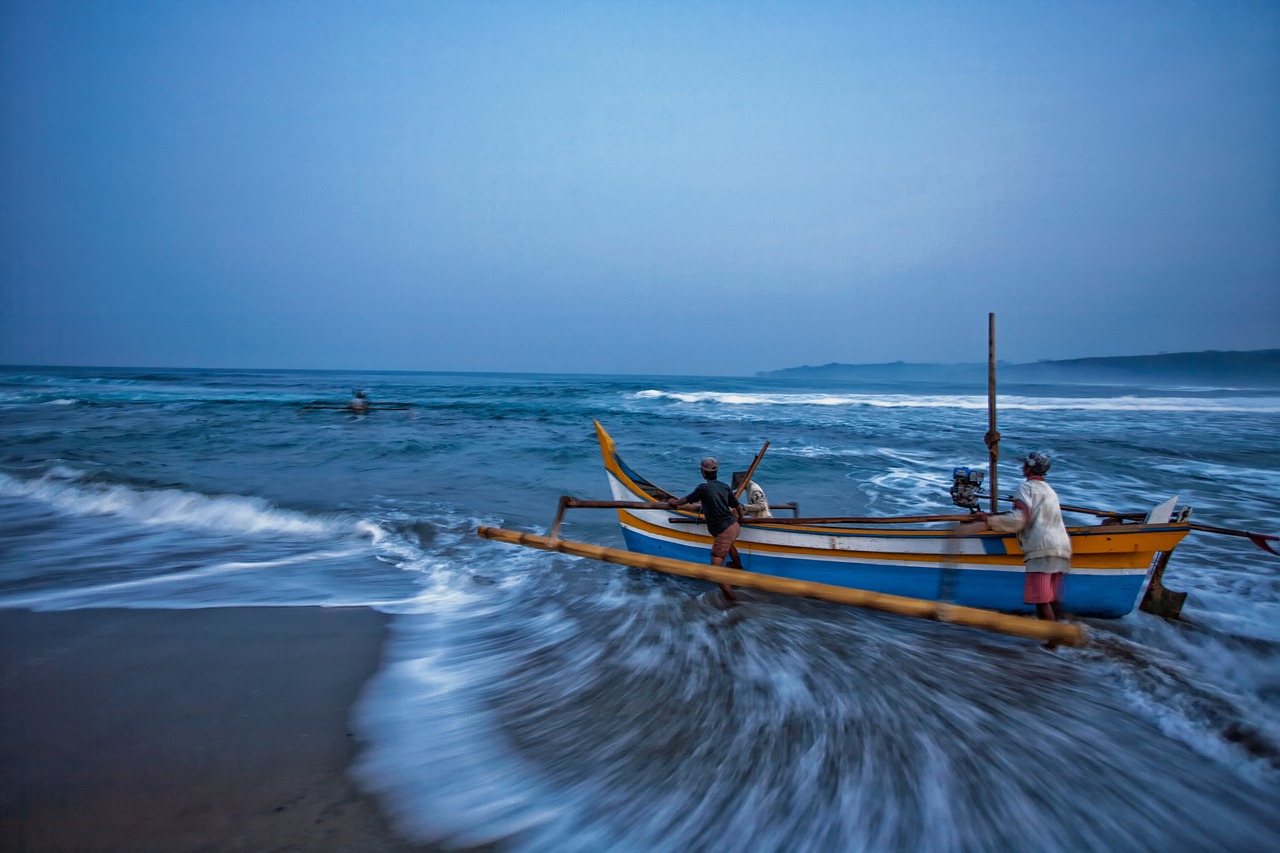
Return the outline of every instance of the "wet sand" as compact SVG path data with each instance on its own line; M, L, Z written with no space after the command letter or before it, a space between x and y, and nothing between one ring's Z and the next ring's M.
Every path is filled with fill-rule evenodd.
M0 610L0 849L11 851L404 851L433 849L397 838L371 798L361 793L345 772L360 747L349 726L351 706L378 665L386 617L364 608L231 608L203 610L88 610L52 613Z

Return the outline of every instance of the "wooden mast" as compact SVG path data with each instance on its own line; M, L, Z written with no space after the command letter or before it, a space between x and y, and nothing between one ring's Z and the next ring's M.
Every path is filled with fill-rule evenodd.
M998 513L998 486L997 467L999 455L998 447L1000 438L997 428L996 401L996 356L995 333L995 315L993 311L989 315L988 374L988 431L985 437L985 442L989 449L990 471L989 489L990 497L990 513Z

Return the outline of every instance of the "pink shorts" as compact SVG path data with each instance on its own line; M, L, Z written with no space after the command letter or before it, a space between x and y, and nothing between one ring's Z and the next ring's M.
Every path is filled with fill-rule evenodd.
M1027 571L1024 587L1024 603L1031 604L1041 604L1053 602L1059 600L1059 592L1064 574L1060 572L1050 573Z
M740 524L736 521L715 537L713 543L711 554L712 558L720 557L722 560L728 556L730 549L740 532Z

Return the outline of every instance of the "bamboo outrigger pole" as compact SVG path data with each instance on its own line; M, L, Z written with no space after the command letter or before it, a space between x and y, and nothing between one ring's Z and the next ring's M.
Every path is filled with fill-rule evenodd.
M1081 646L1087 642L1086 632L1078 625L1025 618L987 610L812 582L771 576L669 558L637 554L628 551L481 525L476 532L482 538L709 581L717 583L809 598L955 624L1047 642Z

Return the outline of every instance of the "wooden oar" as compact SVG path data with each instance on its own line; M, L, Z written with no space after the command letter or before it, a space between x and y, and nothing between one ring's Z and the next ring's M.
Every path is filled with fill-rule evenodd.
M750 482L751 478L765 453L770 445L770 441L766 440L763 446L759 452L754 458L738 488L734 492L735 498L740 497L742 493L747 487Z
M1275 551L1267 542L1280 541L1280 537L1273 535L1218 527L1194 523L1190 523L1191 530L1243 537L1247 538L1260 548L1275 555L1280 557L1280 552Z
M1218 534L1236 536L1248 539L1260 548L1279 557L1280 553L1273 549L1267 542L1280 541L1280 536L1273 535L1187 522L1188 527L1193 530ZM1146 513L1123 513L1076 506L1062 505L1061 510L1109 518L1128 520L1142 520L1146 518ZM1003 500L1012 500L1010 497Z
M1250 530L1236 530L1229 528L1217 528L1210 524L1198 524L1188 520L1187 526L1191 529L1204 533L1218 533L1227 537L1243 537L1264 550L1280 558L1280 553L1267 542L1280 542L1280 537L1275 537L1269 533L1254 533ZM1086 515L1095 515L1111 519L1122 519L1139 520L1146 519L1147 515L1142 512L1113 512L1106 510L1094 510L1086 506L1063 506L1064 510L1071 512L1082 512Z
M628 551L498 528L483 526L476 531L482 538L714 582L719 584L750 588L856 606L913 617L962 625L1041 641L1080 646L1087 642L1087 636L1080 625L1025 618L981 609L806 581L782 578L739 570L730 570L687 561L632 553Z

